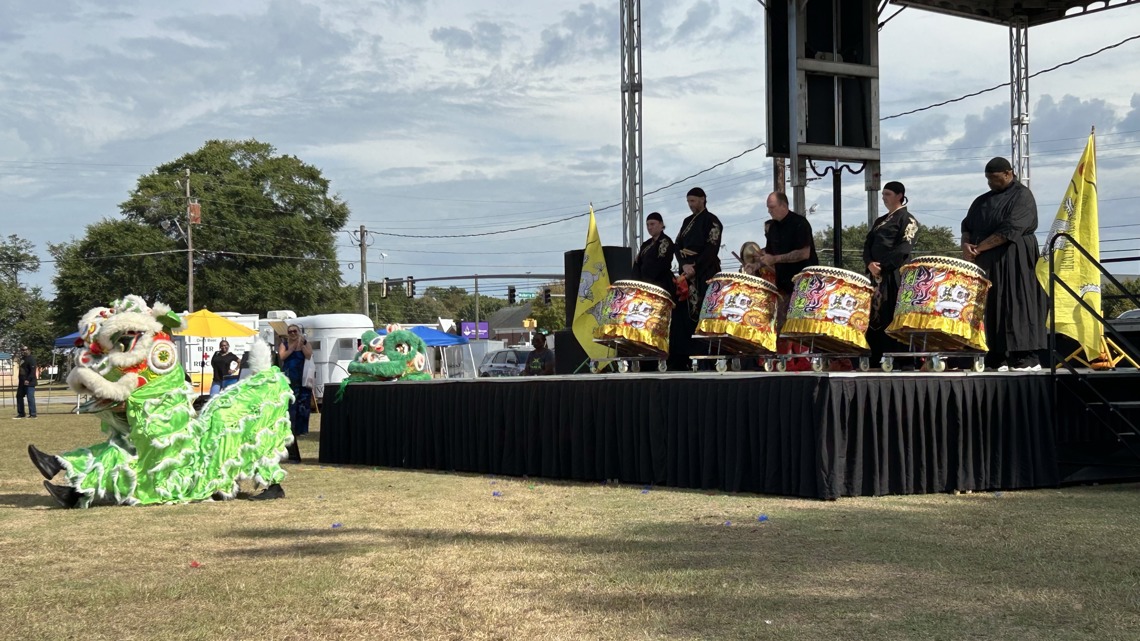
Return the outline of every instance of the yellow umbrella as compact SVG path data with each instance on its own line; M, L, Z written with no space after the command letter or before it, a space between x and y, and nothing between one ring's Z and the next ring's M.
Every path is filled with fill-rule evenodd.
M178 335L208 338L235 337L247 337L255 335L257 331L239 324L206 309L202 309L184 316L186 328L174 333ZM201 380L200 386L204 384L204 363L200 374Z
M215 338L222 337L247 337L255 335L257 331L239 324L206 309L202 309L183 317L187 327L175 334L187 336Z

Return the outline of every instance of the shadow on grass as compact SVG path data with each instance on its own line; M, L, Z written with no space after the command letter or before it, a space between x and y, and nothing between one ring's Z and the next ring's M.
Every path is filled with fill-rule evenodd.
M0 494L0 507L13 508L54 507L58 507L58 503L49 495L46 492L38 494L19 493L5 494Z

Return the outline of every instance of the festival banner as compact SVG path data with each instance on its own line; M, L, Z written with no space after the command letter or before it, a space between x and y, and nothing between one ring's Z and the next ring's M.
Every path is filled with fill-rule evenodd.
M611 355L611 349L594 342L594 329L599 326L610 284L610 280L602 246L597 229L594 211L591 204L589 214L589 223L572 330L586 354L592 358L605 358Z
M1099 236L1096 180L1095 131L1089 135L1086 147L1074 172L1046 241L1044 251L1036 266L1036 275L1045 290L1049 290L1049 266L1048 245L1059 233L1067 233L1099 262ZM1066 239L1062 238L1057 241L1053 256L1054 270L1058 278L1080 295L1081 299L1102 315L1100 271ZM1089 362L1101 355L1103 329L1100 323L1071 295L1058 285L1055 289L1055 320L1057 332L1072 337L1080 343Z

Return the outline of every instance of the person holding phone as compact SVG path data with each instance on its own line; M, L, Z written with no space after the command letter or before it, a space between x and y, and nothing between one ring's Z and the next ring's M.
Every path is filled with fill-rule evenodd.
M312 388L304 385L303 376L306 362L312 358L312 349L300 326L289 324L286 336L278 346L278 355L282 371L289 380L294 397L289 409L289 414L294 441L288 448L288 461L297 463L301 462L297 437L308 432L308 427L312 397Z

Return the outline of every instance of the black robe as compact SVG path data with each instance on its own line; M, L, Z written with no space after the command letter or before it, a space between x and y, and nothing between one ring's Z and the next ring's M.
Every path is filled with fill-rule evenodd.
M879 262L880 274L878 279L866 271L875 287L866 337L872 353L873 362L877 362L884 352L906 350L904 346L887 335L885 330L893 320L900 283L899 268L910 259L914 240L918 230L918 222L905 206L875 220L865 240L863 251L863 263Z
M670 336L670 367L675 369L688 368L688 359L692 355L705 352L692 339L699 317L702 302L708 286L707 281L721 270L719 252L723 227L718 218L706 209L686 217L681 226L681 230L674 243L675 252L680 272L684 265L693 264L696 278L690 284L689 300L677 302L672 321Z
M643 243L633 263L632 274L632 279L660 287L669 293L672 298L675 294L675 286L672 268L674 253L674 245L672 240L662 232L656 239L651 238Z
M970 243L976 245L996 234L1010 241L980 254L974 262L985 271L992 283L986 303L984 320L990 357L986 361L993 366L1006 361L1013 352L1033 352L1046 348L1046 296L1035 275L1035 267L1040 254L1035 234L1038 223L1037 207L1031 191L1019 183L1014 182L1000 192L990 191L978 197L971 205L961 227L963 233L967 234Z

